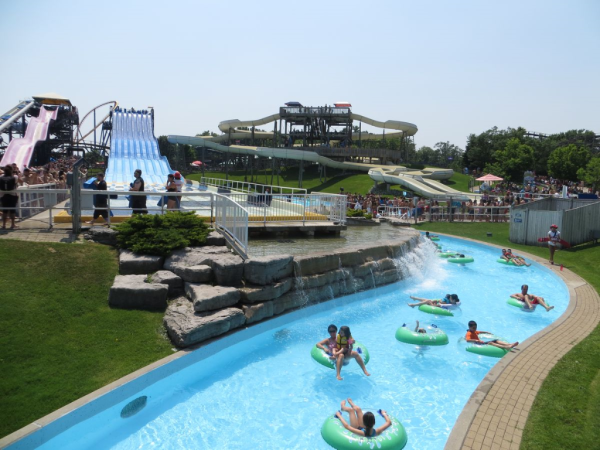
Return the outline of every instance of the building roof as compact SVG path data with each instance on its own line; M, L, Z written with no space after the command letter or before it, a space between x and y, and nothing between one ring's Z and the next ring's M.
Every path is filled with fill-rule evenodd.
M52 105L63 105L72 106L71 101L67 98L55 93L50 92L48 93L33 96L33 99L43 104Z

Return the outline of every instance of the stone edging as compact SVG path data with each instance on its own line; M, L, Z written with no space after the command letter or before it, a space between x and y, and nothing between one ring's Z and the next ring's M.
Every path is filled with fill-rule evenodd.
M545 378L558 361L570 350L593 331L600 321L600 297L593 287L582 278L567 269L557 272L568 287L570 299L567 309L559 319L529 338L520 345L520 353L510 353L500 360L487 374L473 393L462 411L453 428L445 446L446 450L463 449L468 450L497 448L515 450L520 448L523 430L535 398ZM560 266L552 266L544 259L519 250L519 254L549 268ZM497 245L458 236L446 235L499 248L503 248Z

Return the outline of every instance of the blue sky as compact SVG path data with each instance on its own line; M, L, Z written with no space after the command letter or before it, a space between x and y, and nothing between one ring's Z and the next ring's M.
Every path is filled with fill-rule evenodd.
M484 0L438 1L319 1L287 2L108 0L97 2L62 0L0 0L2 67L0 89L0 114L21 100L50 90L70 98L83 114L98 104L115 99L124 107L156 107L156 134L194 135L205 130L217 131L218 122L228 119L255 119L275 113L284 102L294 100L314 106L349 100L355 112L379 120L399 120L414 123L420 128L414 139L418 147L446 140L464 149L467 136L497 126L501 128L522 126L529 130L549 133L585 128L600 133L600 2L595 0L551 1Z

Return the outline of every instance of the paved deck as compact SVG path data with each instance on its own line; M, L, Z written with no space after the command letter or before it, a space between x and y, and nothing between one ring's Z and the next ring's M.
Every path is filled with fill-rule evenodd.
M490 450L495 449L516 450L520 448L524 428L530 411L537 394L549 372L561 358L577 344L591 333L600 322L600 297L593 287L580 277L567 269L560 270L560 266L551 266L547 260L519 251L518 253L551 269L562 278L568 287L570 295L570 303L564 314L550 326L532 336L519 346L520 352L507 354L490 371L482 381L466 404L453 429L445 446L446 450L462 449L467 450Z

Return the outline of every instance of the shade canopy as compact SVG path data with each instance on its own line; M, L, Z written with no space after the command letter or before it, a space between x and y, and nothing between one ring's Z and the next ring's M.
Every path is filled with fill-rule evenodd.
M503 181L503 178L495 176L496 175L490 174L488 174L476 179L478 181Z
M200 165L204 164L200 161L195 161L190 164L196 165Z
M71 101L67 98L55 93L50 92L48 93L33 96L33 99L43 104L54 105L63 105L72 106Z

